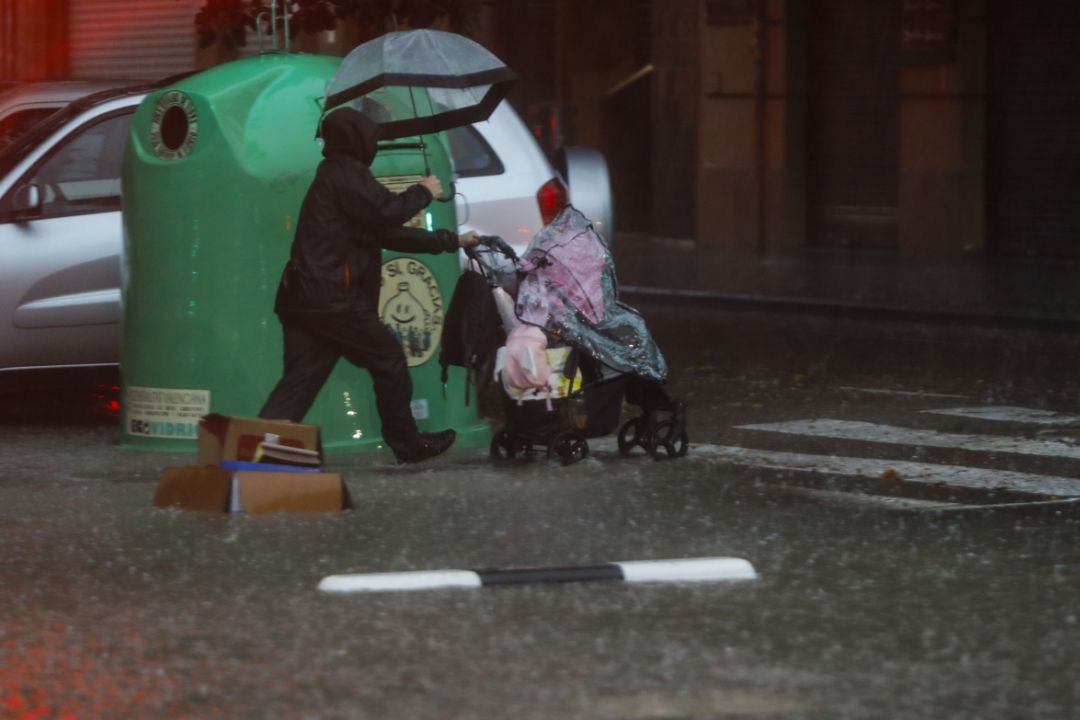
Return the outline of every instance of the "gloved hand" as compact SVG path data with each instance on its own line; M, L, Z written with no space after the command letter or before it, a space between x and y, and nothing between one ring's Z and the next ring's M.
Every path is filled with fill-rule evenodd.
M419 184L427 189L431 193L432 197L436 199L441 197L443 193L442 185L437 176L429 175L423 178L419 183Z

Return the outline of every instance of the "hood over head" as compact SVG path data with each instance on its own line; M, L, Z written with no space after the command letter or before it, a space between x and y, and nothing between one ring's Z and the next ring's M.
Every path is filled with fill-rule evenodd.
M323 155L328 158L338 157L358 160L369 166L373 162L377 149L377 142L381 134L381 128L364 114L351 107L344 107L328 114L322 122L321 133L324 140Z

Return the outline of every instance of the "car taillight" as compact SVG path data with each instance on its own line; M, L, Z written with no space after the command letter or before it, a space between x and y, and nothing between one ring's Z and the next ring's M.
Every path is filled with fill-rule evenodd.
M542 219L544 225L549 224L567 206L567 194L566 190L558 178L552 178L540 188L537 194L537 198Z

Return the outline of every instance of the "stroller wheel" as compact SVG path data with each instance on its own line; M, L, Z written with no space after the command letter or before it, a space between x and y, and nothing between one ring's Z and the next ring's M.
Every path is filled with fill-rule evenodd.
M642 418L633 418L624 423L620 429L617 437L620 454L626 457L630 456L634 448L638 446L642 446L641 430Z
M490 454L498 460L513 459L520 455L526 460L531 460L533 453L532 445L527 440L520 436L512 434L504 428L500 430L493 436L490 448Z
M658 424L653 434L652 453L655 460L665 459L660 450L666 450L667 458L671 459L684 456L687 452L689 445L688 435L685 429L679 429L679 424L672 419Z
M574 431L563 431L555 436L548 445L548 457L550 458L556 455L561 459L563 465L569 465L579 461L588 456L589 450L586 438Z

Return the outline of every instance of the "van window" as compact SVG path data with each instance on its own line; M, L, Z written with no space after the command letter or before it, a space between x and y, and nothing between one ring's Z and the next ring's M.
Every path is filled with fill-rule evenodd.
M43 218L118 210L120 206L120 178L123 157L132 114L125 113L110 117L80 129L74 134L65 139L26 180L41 185L44 197Z
M475 129L470 126L463 126L446 131L455 168L456 174L460 177L473 177L504 174L504 167L499 158L491 147Z

